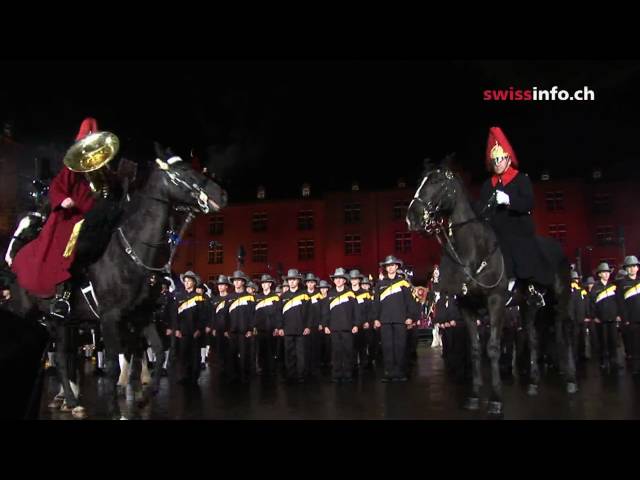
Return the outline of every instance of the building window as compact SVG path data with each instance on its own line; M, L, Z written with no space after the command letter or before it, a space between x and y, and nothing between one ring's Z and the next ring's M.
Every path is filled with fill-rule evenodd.
M563 201L564 196L562 191L546 191L545 194L546 203L548 211L559 211L564 210Z
M404 221L405 220L408 208L410 201L398 201L394 203L393 212L393 220L400 220Z
M565 244L566 242L566 224L549 224L549 236L559 241L560 243Z
M361 238L359 234L346 234L345 237L345 255L357 255L361 254Z
M596 243L599 245L608 245L615 244L614 229L612 225L606 225L602 226L596 226Z
M298 240L298 258L300 261L309 260L314 260L314 240Z
M263 242L257 242L252 244L252 261L256 263L267 263L267 244Z
M412 242L412 237L410 232L395 232L395 248L396 252L407 253L411 252Z
M360 216L361 208L360 204L356 203L346 204L344 209L345 219L345 224L356 224L360 222Z
M223 264L223 245L218 242L213 242L209 245L208 254L208 264Z
M608 193L595 193L593 201L593 209L594 213L599 214L608 214L612 213L612 195Z
M224 217L221 215L214 215L210 217L209 228L209 234L223 234L224 230Z
M305 230L313 230L314 226L314 215L313 211L309 210L305 210L303 211L299 211L298 216L298 230L304 231Z
M252 232L263 232L267 230L267 214L263 212L261 213L254 213L252 217Z

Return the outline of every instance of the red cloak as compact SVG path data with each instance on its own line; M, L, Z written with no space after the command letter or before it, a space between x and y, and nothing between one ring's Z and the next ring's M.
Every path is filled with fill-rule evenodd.
M65 166L51 182L49 193L51 205L51 213L38 237L23 247L17 254L12 264L12 270L17 276L18 284L32 294L44 298L53 297L56 285L67 280L71 277L69 269L75 257L75 249L68 258L63 255L74 227L93 206L94 200L89 184L82 173L73 172ZM65 198L71 198L76 205L68 209L62 208L61 203Z

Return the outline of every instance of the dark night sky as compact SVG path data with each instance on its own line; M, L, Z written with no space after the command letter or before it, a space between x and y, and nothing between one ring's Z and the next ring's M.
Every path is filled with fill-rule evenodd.
M482 179L483 157L489 126L502 125L517 153L524 171L535 174L547 166L555 176L570 175L596 164L630 163L640 156L638 143L640 62L608 61L325 61L142 61L81 63L68 61L28 62L3 62L0 83L1 117L15 120L17 138L29 142L55 141L70 144L83 116L96 116L101 127L120 135L128 156L153 158L151 143L154 138L186 155L192 145L208 156L230 190L240 196L264 182L269 192L294 193L305 179L321 189L344 188L357 178L364 187L391 186L400 175L415 185L424 157L438 158L455 151L461 166ZM550 88L555 85L568 91L587 85L597 94L595 102L484 102L481 91L491 88Z

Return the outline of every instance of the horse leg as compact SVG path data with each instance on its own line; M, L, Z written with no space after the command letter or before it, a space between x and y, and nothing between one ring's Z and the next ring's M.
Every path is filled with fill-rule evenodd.
M499 294L493 294L488 299L488 307L490 318L490 336L487 349L489 358L491 363L491 371L492 391L489 404L489 415L502 416L502 386L499 363L501 351L500 346L502 330L505 316L505 299L503 295Z
M128 389L127 388L128 393L127 397L130 397L129 393L135 396L135 392L140 391L141 387L141 380L142 368L143 360L142 353L135 351L129 358L130 371L127 385Z
M537 332L535 323L536 315L538 308L531 306L524 306L523 319L526 325L530 358L530 376L528 389L527 393L530 395L538 395L538 386L540 378L538 360L538 343Z
M105 349L105 390L108 414L113 418L120 418L120 409L118 403L116 386L120 372L118 357L120 346L116 323L117 317L113 318L103 319L101 324Z
M580 324L576 324L569 316L570 293L566 279L556 273L554 284L554 294L557 301L554 307L554 315L556 326L556 331L560 333L558 346L561 362L565 376L567 393L572 394L577 393L576 368L576 351ZM583 319L577 319L576 322L581 320Z
M575 338L577 334L575 331L575 326L569 324L570 319L565 319L565 340L567 345L565 353L567 361L566 376L566 385L567 393L572 394L576 393L578 389L577 386L575 359Z
M69 331L70 327L64 326L62 322L58 322L55 328L56 334L56 354L57 376L64 392L64 402L63 407L69 410L75 408L78 404L78 399L71 385L69 367L71 362L69 360L70 351L70 338L71 332Z
M568 368L568 360L566 356L567 349L570 349L570 340L567 335L567 326L556 310L555 309L554 314L555 333L556 353L558 368L561 375L566 375Z
M130 367L128 382L126 386L126 402L128 413L128 418L133 418L137 415L136 407L139 405L136 402L136 393L141 391L141 376L144 352L140 352L136 349L128 358Z
M479 397L482 384L481 356L476 319L471 311L469 311L465 308L461 308L461 313L466 323L469 336L472 368L472 385L471 392L465 403L464 408L470 410L478 410L480 401Z
M159 336L156 326L152 323L146 327L143 331L148 343L154 354L155 358L150 391L154 396L159 390L162 367L165 361L165 351L164 353L162 342Z

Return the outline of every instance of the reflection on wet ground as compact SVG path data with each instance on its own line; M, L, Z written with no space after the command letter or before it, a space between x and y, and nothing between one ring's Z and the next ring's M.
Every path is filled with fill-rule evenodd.
M344 419L371 420L394 419L486 419L486 396L488 392L489 374L485 364L484 404L480 411L470 412L461 408L468 387L453 380L445 371L440 352L421 343L417 363L407 383L380 383L381 371L363 371L353 384L332 384L328 373L301 385L287 385L279 378L254 377L249 384L226 385L221 383L216 366L209 364L201 376L198 387L186 387L170 382L168 377L162 378L160 392L146 406L139 408L122 396L119 401L123 414L128 418L162 420L235 419L286 420L306 419L315 420ZM592 361L579 371L579 392L571 397L565 391L565 386L560 376L552 372L545 373L541 381L539 396L530 398L526 393L526 382L516 377L504 386L504 419L640 419L640 380L633 378L627 370L619 375L604 375ZM107 410L102 393L104 378L92 376L93 366L87 361L84 375L81 380L82 404L87 409L88 419L108 419ZM51 374L46 380L42 401L41 419L72 419L71 414L48 410L47 405L58 390L58 384Z

